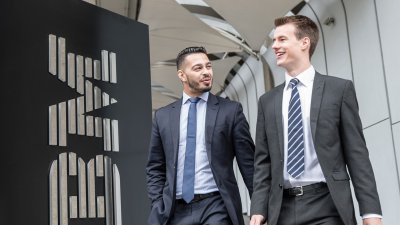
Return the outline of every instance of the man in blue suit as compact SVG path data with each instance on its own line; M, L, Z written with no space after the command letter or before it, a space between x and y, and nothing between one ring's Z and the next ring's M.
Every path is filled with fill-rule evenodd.
M203 47L188 47L179 53L177 59L177 74L183 85L183 97L179 100L156 111L154 115L147 168L147 178L148 194L151 201L151 210L148 221L150 225L162 225L166 224L177 225L201 224L214 225L244 225L239 192L233 169L233 161L235 157L246 185L251 196L252 189L254 154L254 145L249 132L249 126L243 113L241 104L210 94L213 78L213 70L206 51Z

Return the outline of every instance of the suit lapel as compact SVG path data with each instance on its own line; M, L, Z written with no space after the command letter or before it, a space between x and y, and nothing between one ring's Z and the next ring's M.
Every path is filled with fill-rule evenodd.
M207 105L206 113L205 130L205 138L207 154L211 166L212 157L211 156L211 146L214 129L217 116L219 109L219 102L216 96L215 96L210 93L208 98Z
M276 123L278 135L280 149L281 155L282 160L284 156L284 139L283 128L282 107L283 89L284 89L285 83L278 87L277 94L276 92L277 95L275 99L275 113Z
M173 145L174 157L174 164L176 164L177 159L178 147L180 132L180 114L182 103L182 98L174 103L173 104L171 109L170 118L170 131Z
M321 103L325 80L322 75L317 72L316 73L314 79L312 94L311 102L310 117L310 124L312 133L312 137L315 144L315 137L316 127L319 115Z

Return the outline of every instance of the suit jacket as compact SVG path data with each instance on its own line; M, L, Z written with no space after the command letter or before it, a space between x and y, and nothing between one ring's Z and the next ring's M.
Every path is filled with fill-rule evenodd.
M254 169L254 144L249 132L249 126L244 116L240 103L235 102L210 94L207 103L205 127L205 138L207 154L212 172L216 183L229 215L234 225L244 225L243 221L241 203L239 192L233 169L233 160L235 156L245 183L251 195L253 190L252 185ZM171 104L162 108L155 112L154 117L149 152L149 157L146 170L147 174L148 195L152 203L151 210L148 222L151 225L157 225L166 224L168 220L173 214L176 194L177 159L178 153L180 122L180 115L182 100L179 100Z
M356 225L356 222L350 187L350 176L359 205L361 215L369 213L382 214L374 176L362 130L361 121L358 112L358 105L354 87L351 81L329 76L324 76L316 72L314 80L311 103L310 119L312 134L315 150L334 203L342 219L346 225ZM283 194L284 142L282 119L282 102L284 83L260 97L259 102L256 136L255 171L254 178L254 191L251 206L251 214L261 214L267 219L268 225L275 225L279 217Z

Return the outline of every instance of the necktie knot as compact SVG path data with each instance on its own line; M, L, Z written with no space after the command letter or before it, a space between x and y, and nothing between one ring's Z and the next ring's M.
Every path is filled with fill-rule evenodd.
M201 98L197 97L192 97L194 98L189 98L189 100L190 102L195 104L198 103Z
M290 84L292 88L292 89L296 87L298 85L299 81L297 78L294 78L290 80Z

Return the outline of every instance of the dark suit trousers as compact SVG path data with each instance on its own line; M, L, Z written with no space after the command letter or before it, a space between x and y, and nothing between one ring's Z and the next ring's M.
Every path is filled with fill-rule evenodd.
M188 204L183 202L183 200L178 200L175 204L175 210L173 215L171 219L169 220L168 225L232 225L230 218L221 196L217 195L215 196L209 197L196 202L192 202Z
M277 225L344 225L332 200L331 196L327 187L321 187L319 188L313 189L301 196L289 196L284 194L282 205Z

